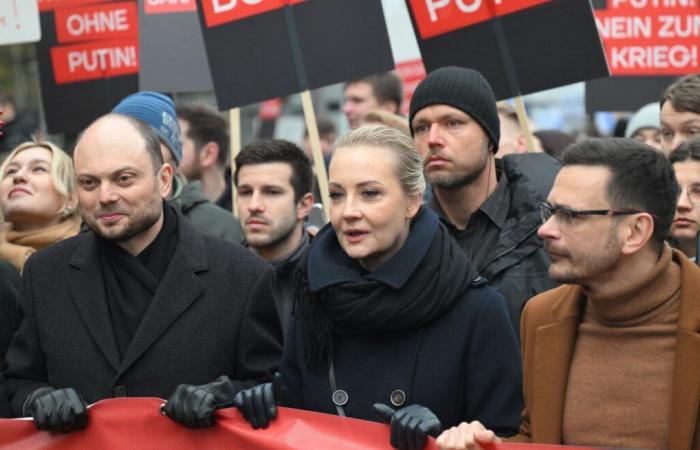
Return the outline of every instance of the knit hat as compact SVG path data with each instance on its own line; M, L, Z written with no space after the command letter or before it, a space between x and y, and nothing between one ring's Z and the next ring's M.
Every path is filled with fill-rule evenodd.
M626 128L625 135L626 138L631 138L638 130L645 128L651 128L660 129L660 105L657 101L646 105L637 111L630 119Z
M466 113L479 123L484 131L492 141L494 154L497 150L500 137L500 123L497 111L495 96L491 87L484 77L478 71L471 69L451 66L440 68L430 73L417 87L413 95L410 106L409 123L413 134L412 122L415 115L421 109L436 104L444 104L458 109Z
M173 101L168 97L159 93L145 91L129 95L122 100L111 112L136 118L141 120L150 126L157 134L159 138L169 149L176 163L179 164L182 158L182 151L180 139L180 130Z

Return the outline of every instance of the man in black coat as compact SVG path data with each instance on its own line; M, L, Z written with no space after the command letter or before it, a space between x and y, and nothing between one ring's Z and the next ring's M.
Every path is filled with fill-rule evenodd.
M171 397L162 412L191 427L212 425L214 408L230 400L238 389L270 378L281 354L281 330L272 295L274 272L264 261L241 247L197 232L182 216L162 201L170 190L173 169L162 161L157 135L145 123L130 117L112 114L96 120L83 134L76 145L74 159L81 213L90 230L36 253L26 263L20 290L20 304L23 320L7 355L6 383L14 415L34 417L37 428L65 432L84 427L88 418L85 404L110 397L143 396Z

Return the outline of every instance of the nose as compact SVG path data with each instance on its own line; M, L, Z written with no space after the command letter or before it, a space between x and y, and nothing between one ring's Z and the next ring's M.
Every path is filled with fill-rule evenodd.
M428 139L428 144L432 147L437 145L441 147L444 143L439 127L439 124L433 123L430 127Z
M554 221L554 216L551 216L539 227L537 233L538 237L542 240L549 239L554 239L558 238L559 234L558 227L555 220Z
M676 133L672 142L671 150L675 149L681 144L688 140L680 133Z
M264 207L262 200L259 192L255 192L251 194L247 207L247 208L250 213L261 212L263 211Z
M113 203L117 201L118 195L112 190L111 186L107 183L102 183L99 188L99 196L98 201L103 204Z
M682 191L680 196L679 196L676 209L680 211L689 211L693 209L693 205L689 200L688 195L687 188L684 188Z
M342 216L344 220L349 221L355 221L362 217L362 213L356 201L353 201L352 197L348 195L348 199L344 203L342 207L343 208L342 212Z
M12 180L14 184L18 184L21 183L26 182L26 173L24 168L18 168L12 175Z

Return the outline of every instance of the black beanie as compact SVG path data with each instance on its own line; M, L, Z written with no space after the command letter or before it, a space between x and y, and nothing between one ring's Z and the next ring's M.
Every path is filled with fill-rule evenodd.
M440 68L430 73L417 87L412 97L409 115L409 124L413 135L413 118L418 111L428 106L436 104L444 104L458 109L466 113L479 123L484 131L492 141L494 154L497 150L500 138L500 120L497 112L496 99L491 87L485 78L477 71L472 69L451 66Z

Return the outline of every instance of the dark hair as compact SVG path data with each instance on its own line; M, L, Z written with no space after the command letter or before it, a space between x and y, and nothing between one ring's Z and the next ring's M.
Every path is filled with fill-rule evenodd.
M368 76L363 78L347 81L345 88L351 84L362 82L370 84L372 88L372 92L374 96L380 104L390 101L396 102L397 108L397 112L401 112L401 106L403 98L403 92L401 79L394 72L386 72Z
M548 154L558 160L561 160L562 155L566 148L575 142L575 138L567 133L557 130L540 130L533 132L533 135L539 139L543 150Z
M330 135L334 136L337 132L336 127L334 122L328 118L320 115L317 119L317 126L318 132L321 137ZM308 128L306 128L304 134L304 138L308 137Z
M666 89L660 102L662 108L666 101L670 101L673 108L678 111L700 114L700 74L690 74L678 79Z
M670 154L668 158L671 163L682 162L687 160L700 161L700 139L692 139L684 142L674 149Z
M229 138L227 124L226 120L218 112L211 108L204 105L194 104L181 105L177 107L176 111L178 118L188 123L188 130L186 136L193 141L197 153L205 145L209 142L214 142L218 145L219 149L217 160L220 167L226 167L228 163L229 147Z
M611 173L610 181L607 187L606 197L613 208L640 210L650 213L654 220L654 228L652 240L660 249L667 237L673 220L680 189L670 162L664 155L651 147L632 139L618 138L606 138L602 139L588 139L570 146L564 153L562 159L562 166L575 165L607 167Z
M240 170L243 166L276 162L281 162L289 164L292 169L292 174L290 182L294 190L295 198L296 203L306 194L312 192L313 186L313 175L310 161L301 149L295 144L289 141L273 139L261 139L245 146L235 158L235 163L234 184L238 187L238 175Z

